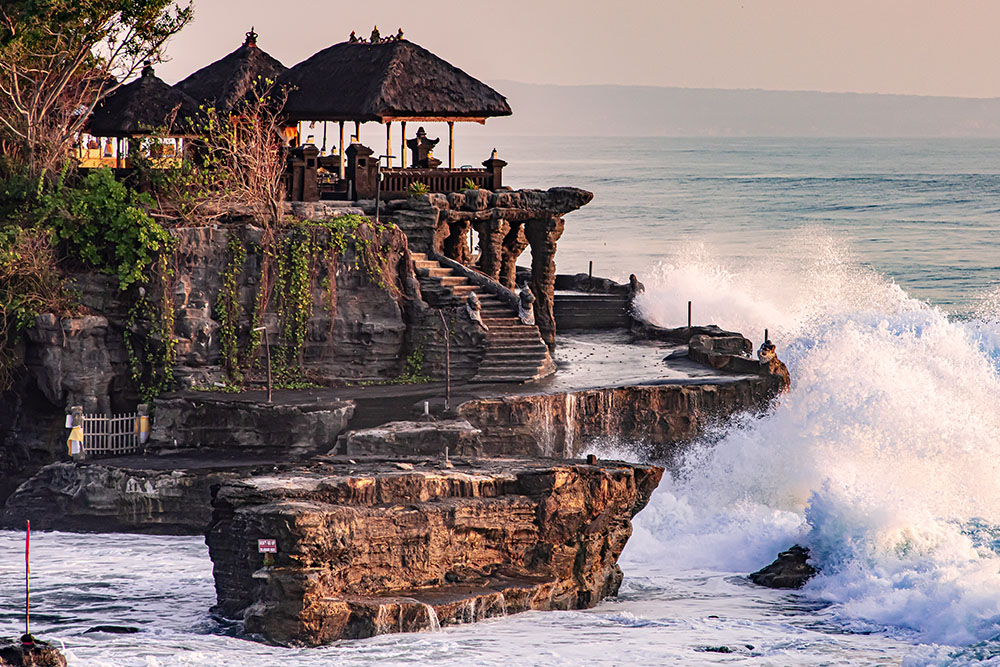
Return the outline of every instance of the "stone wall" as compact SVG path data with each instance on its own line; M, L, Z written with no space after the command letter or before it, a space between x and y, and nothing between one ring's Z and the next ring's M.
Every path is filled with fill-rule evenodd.
M746 376L713 379L705 383L653 385L597 389L541 395L514 395L470 400L458 406L456 413L481 431L480 442L484 455L561 457L577 458L596 440L643 444L649 450L642 453L657 458L671 455L680 445L697 437L709 424L740 412L762 410L781 389L781 381L771 376Z

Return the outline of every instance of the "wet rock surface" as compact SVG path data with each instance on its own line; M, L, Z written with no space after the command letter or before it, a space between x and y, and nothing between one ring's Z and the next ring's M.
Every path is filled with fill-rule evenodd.
M89 532L135 532L155 534L202 534L210 519L211 487L249 472L206 469L197 471L132 469L94 463L81 464L67 462L48 465L19 487L8 499L0 515L0 528L21 529L29 519L35 529Z
M758 571L749 575L750 580L756 584L772 588L787 589L801 589L809 579L817 573L816 569L807 562L809 558L809 550L796 544L788 550L780 553L774 562Z
M402 421L389 423L373 428L352 431L340 437L336 448L330 452L331 455L342 454L352 456L377 455L420 455L435 454L443 456L447 453L453 456L476 456L480 454L479 436L482 432L463 419L429 422Z
M664 471L659 467L610 462L589 465L579 462L453 459L451 469L440 459L368 459L353 462L337 456L305 468L224 483L213 498L213 520L206 538L213 562L218 600L215 613L242 621L247 632L260 634L271 642L313 645L389 632L414 631L527 610L586 608L617 592L622 576L616 562L631 533L631 518L644 507ZM258 539L276 539L277 553L271 566L258 550Z
M338 435L344 430L354 413L355 402L344 399L329 399L311 404L298 405L263 401L240 397L193 392L183 396L159 399L154 402L155 417L148 450L216 449L234 449L253 454L270 453L290 459L325 450L324 445L335 443Z
M34 638L32 644L24 644L19 640L0 640L0 666L23 667L65 667L67 662L64 656L54 647L48 643Z

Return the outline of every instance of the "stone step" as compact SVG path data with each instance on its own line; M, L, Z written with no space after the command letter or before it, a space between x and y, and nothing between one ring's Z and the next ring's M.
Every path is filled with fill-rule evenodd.
M437 276L436 279L441 285L450 287L463 286L467 285L468 283L466 278L462 276L449 275Z
M452 276L453 272L452 270L446 267L434 266L436 267L417 267L417 271L418 277L427 277L434 278Z

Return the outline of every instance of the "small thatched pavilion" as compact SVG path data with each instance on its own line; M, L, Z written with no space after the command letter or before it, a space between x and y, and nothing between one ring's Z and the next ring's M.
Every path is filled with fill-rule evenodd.
M279 83L290 85L290 90L284 111L288 121L334 121L340 124L341 177L343 177L344 123L354 121L356 135L362 122L374 121L386 124L387 156L392 156L391 123L396 120L401 123L402 166L405 167L406 122L447 122L449 127L449 168L454 168L454 123L463 121L484 123L487 118L510 115L512 111L505 98L495 90L425 49L403 38L401 29L397 35L382 38L376 28L369 39L357 38L353 32L349 40L329 47L293 67L279 78Z
M87 122L86 131L93 136L118 138L119 142L118 159L119 167L121 160L120 139L147 136L164 129L169 137L192 137L192 130L189 125L198 113L198 103L191 97L167 84L155 75L152 67L147 64L143 69L139 78L121 87L102 101L95 109Z
M274 81L289 68L258 47L257 35L251 27L242 46L221 59L197 71L178 83L174 86L200 103L228 112L253 89L268 80Z

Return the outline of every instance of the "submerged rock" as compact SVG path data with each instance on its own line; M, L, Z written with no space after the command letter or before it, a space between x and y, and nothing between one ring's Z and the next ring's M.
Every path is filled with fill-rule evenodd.
M218 600L214 612L243 622L245 630L277 643L314 645L393 632L415 631L528 610L589 608L618 591L623 575L616 562L632 531L631 519L646 503L662 476L663 468L605 461L593 464L505 459L453 459L450 469L439 459L381 459L353 460L337 458L307 467L222 484L215 496L213 520L206 538L213 564ZM275 540L277 554L258 553L260 539Z
M29 636L22 636L20 640L0 640L0 666L22 667L66 667L67 661L61 653L49 643L35 639Z
M808 563L809 550L796 544L788 550L780 553L774 562L762 569L749 575L750 580L756 584L772 588L791 589L801 588L810 578L816 574L817 570Z

